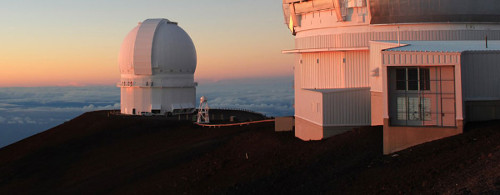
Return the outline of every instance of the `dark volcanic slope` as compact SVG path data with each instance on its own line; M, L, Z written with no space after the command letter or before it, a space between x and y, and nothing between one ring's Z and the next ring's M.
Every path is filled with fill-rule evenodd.
M107 111L87 113L57 127L4 148L0 150L0 194L23 193L151 193L158 192L179 194L184 192L193 193L334 193L428 193L500 192L500 122L481 123L469 125L469 131L462 135L422 145L400 153L395 157L381 155L382 142L382 131L380 127L358 129L323 141L304 142L294 138L292 133L273 133L273 122L248 126L213 129L199 127L192 124L169 121L159 118L107 117Z

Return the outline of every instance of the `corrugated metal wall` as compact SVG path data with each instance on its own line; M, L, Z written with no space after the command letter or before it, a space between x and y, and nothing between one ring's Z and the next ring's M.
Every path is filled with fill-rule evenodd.
M296 38L295 45L296 49L305 49L328 48L348 48L369 47L369 40L397 40L397 31L391 32L374 32L350 33L312 36L308 37ZM500 31L496 30L424 30L420 31L400 31L400 40L411 40L415 41L422 40L483 40L486 35L492 40L500 40Z
M500 100L500 52L465 52L462 56L462 79L463 97L464 101L477 100Z
M302 54L301 64L299 61L299 68L300 74L295 76L300 76L300 88L316 89L339 88L348 88L369 87L369 51L347 51L345 52L332 52L306 53Z
M342 88L344 85L344 66L343 62L344 52L322 52L320 53L308 53L302 54L302 64L300 64L300 68L301 74L300 73L301 87L304 88L314 89L337 88Z
M309 121L319 125L323 123L323 106L322 93L314 91L301 89L295 89L295 99L301 100L295 104L295 116Z
M371 124L371 119L370 88L360 88L358 89L349 89L344 91L327 93L323 93L323 121L324 125L345 126L362 126Z
M369 51L348 51L344 53L346 58L345 71L345 86L343 87L349 88L370 87L369 76Z

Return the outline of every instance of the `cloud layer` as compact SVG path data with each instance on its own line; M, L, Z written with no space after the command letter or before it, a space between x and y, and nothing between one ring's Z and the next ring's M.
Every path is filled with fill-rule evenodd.
M279 78L253 80L226 80L213 83L204 84L200 84L197 89L197 96L207 96L209 106L213 108L241 108L263 113L269 116L284 116L293 115L293 103L294 99L293 92L293 78L289 77L285 77Z
M94 86L92 87L46 87L24 88L0 88L0 138L0 147L49 128L58 125L83 113L96 110L120 109L120 89L113 86ZM201 82L197 89L197 98L205 95L211 108L233 108L246 109L263 113L269 116L282 116L293 115L293 77L238 80L224 80L216 82Z

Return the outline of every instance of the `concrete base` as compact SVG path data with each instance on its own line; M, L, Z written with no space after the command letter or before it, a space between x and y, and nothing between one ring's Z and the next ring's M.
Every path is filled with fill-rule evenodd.
M352 130L352 129L356 127L327 127L318 125L310 122L299 117L295 117L295 136L305 141L318 140L324 139L336 135Z
M383 101L382 92L371 92L371 125L374 126L378 126L383 125Z
M463 120L457 120L457 127L419 127L397 126L389 126L389 119L384 119L383 138L383 150L384 154L388 154L402 150L413 146L432 141L460 134L463 132Z

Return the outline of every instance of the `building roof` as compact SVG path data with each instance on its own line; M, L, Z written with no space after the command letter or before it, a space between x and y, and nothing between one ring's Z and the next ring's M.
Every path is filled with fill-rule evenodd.
M364 90L371 89L368 87L362 87L360 88L342 88L326 89L305 89L307 90L316 92L325 93L341 92L346 91L351 91Z
M133 29L129 33L123 41L119 54L118 63L122 74L148 75L163 74L194 74L197 62L196 51L192 40L186 32L174 22L161 18L159 19L148 19L140 23Z
M491 40L488 41L488 48L486 48L486 40L470 40L468 41L401 41L402 46L388 49L384 50L386 51L421 52L453 52L476 51L500 51L500 41L496 40L493 41ZM395 41L381 41L383 42L398 43Z

